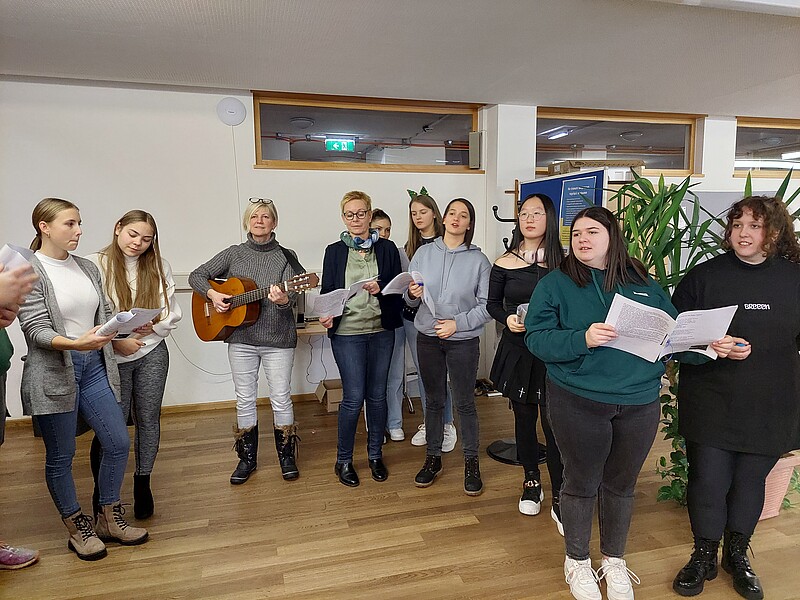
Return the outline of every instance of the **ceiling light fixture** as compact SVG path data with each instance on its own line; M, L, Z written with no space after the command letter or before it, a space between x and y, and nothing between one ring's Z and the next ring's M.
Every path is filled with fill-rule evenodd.
M644 132L636 130L626 131L619 134L619 137L628 142L632 142L642 137Z
M774 147L780 145L783 141L782 137L778 136L772 136L770 137L764 138L761 140L765 145Z
M305 117L293 117L288 121L296 128L302 130L308 129L315 124L315 120L311 118Z
M783 153L782 152L781 157L783 160L787 160L800 159L800 151L795 151L793 152Z
M561 130L563 131L555 132L548 136L548 140L554 140L562 138L567 136L572 132L569 130Z

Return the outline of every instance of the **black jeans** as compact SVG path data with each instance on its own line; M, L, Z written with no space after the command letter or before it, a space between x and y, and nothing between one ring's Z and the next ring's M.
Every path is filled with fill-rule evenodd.
M541 409L542 426L547 446L547 468L550 476L553 498L558 499L563 479L563 466L558 448L550 426L545 404L526 403L511 401L515 419L515 432L517 456L526 473L533 472L537 480L541 479L539 467L539 443L536 426L538 417Z
M564 463L564 480L560 496L561 516L565 534L566 554L572 559L583 560L588 558L595 503L598 508L601 553L609 557L623 557L632 515L635 485L641 468L654 440L660 417L660 406L657 399L645 405L620 405L603 403L584 398L559 387L548 379L547 409L552 429Z
M450 340L421 334L417 335L417 343L420 375L427 394L425 418L427 446L427 455L441 456L443 437L443 416L448 386L447 378L449 373L453 405L459 417L460 437L464 456L477 456L479 445L479 424L474 395L480 352L480 341L478 337L465 340Z
M751 536L763 509L765 493L765 479L780 457L752 454L725 450L693 442L687 440L687 455L689 462L687 499L693 536L717 541L721 539L725 529Z

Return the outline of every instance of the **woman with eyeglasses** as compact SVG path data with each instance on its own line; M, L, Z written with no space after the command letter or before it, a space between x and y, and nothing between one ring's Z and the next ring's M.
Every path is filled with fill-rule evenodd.
M694 543L692 557L674 578L673 589L684 597L702 593L705 582L717 576L719 544L722 540L721 567L731 575L734 590L742 597L753 600L764 598L763 588L746 554L764 505L766 477L784 453L800 447L800 251L793 221L781 197L750 196L734 203L728 211L723 243L728 251L693 268L678 285L672 301L680 311L736 305L737 309L729 328L735 344L725 360L708 361L693 353L682 354L678 392L679 432L685 437L688 462L687 502Z
M537 433L537 421L540 413L542 427L547 443L547 466L550 477L552 498L551 516L561 532L559 497L563 471L559 452L546 415L545 364L531 353L525 345L524 311L520 312L519 307L526 309L536 285L549 272L557 268L563 257L557 216L552 200L544 194L529 195L520 206L517 222L508 251L498 258L491 270L487 308L492 317L505 326L496 352L490 375L495 388L509 399L514 413L517 456L524 469L523 489L518 505L520 513L527 515L537 515L540 511L544 493L542 489L539 466L539 443Z
M149 309L163 307L163 311L152 322L125 339L112 341L120 373L123 417L127 420L131 415L134 425L134 450L136 467L133 478L134 514L138 520L151 517L155 509L150 480L160 441L160 416L169 365L169 354L165 340L183 316L175 297L175 285L170 264L161 257L156 221L151 214L141 210L128 211L114 226L114 240L101 251L86 257L98 266L103 280L106 296L115 312L126 311L134 307ZM99 508L98 476L103 451L99 440L95 435L90 452L92 473L95 479L93 502L96 512Z
M433 242L444 234L443 220L438 206L433 198L426 194L418 194L409 201L409 228L407 241L404 247L408 260L412 260L417 251L422 247ZM416 370L420 374L420 367L416 342L418 333L414 323L418 307L405 304L403 311L403 324L407 341ZM454 449L457 441L457 431L454 425L451 392L448 386L444 410L444 435L441 452L449 452ZM426 395L424 384L420 375L417 379L423 414L423 422L418 427L418 431L412 436L411 444L415 446L427 446L425 421Z
M27 345L21 384L21 397L25 414L32 415L45 443L45 478L52 498L69 533L68 546L81 560L94 561L107 556L106 541L135 546L148 540L148 530L129 525L124 517L125 511L120 502L120 493L127 463L130 443L126 424L119 406L120 379L111 343L114 335L98 336L97 329L111 318L111 311L105 299L100 273L91 261L72 254L77 248L82 233L80 212L72 202L56 198L45 198L33 210L32 221L36 234L30 248L36 252L30 260L39 279L19 310L18 317ZM98 476L100 510L95 520L81 511L72 471L79 417L95 431L103 450Z
M427 404L425 416L427 447L425 463L414 479L417 487L430 487L442 469L442 447L444 436L444 411L449 378L453 401L459 416L464 464L464 492L471 497L482 493L483 487L479 466L479 425L474 393L480 353L480 336L486 323L491 320L486 306L491 265L486 257L472 241L476 225L474 206L467 200L459 197L449 202L444 215L444 236L418 250L411 261L410 269L421 274L423 281L411 283L405 295L406 303L418 307L414 323L418 331L417 344L421 375L427 394Z
M344 486L355 487L361 483L353 460L356 429L362 408L366 402L368 464L374 481L382 482L388 478L389 472L382 459L382 447L387 418L387 380L394 342L394 330L401 326L401 297L397 295L382 296L381 289L402 271L396 246L371 229L372 207L371 198L362 191L350 191L340 201L341 218L346 229L339 240L325 248L321 293L327 293L369 279L363 286L366 293L360 292L348 301L341 316L320 316L320 323L326 327L342 382L343 395L338 414L337 456L334 471Z
M193 289L210 300L215 310L223 314L232 307L227 301L231 296L215 291L208 282L218 278L245 277L254 281L258 288L269 288L268 297L260 301L260 313L254 324L237 328L226 340L236 397L237 422L234 427L235 448L240 460L230 478L231 485L244 484L257 467L258 433L257 400L259 368L263 369L269 388L269 396L273 414L273 433L283 480L295 480L300 476L296 461L297 429L290 392L292 367L297 338L293 309L297 293L284 291L278 284L304 272L293 251L283 248L278 242L275 234L278 224L278 212L271 199L251 198L241 220L247 235L246 241L223 250L191 273L188 280Z
M598 581L605 579L608 597L617 600L634 600L633 582L640 581L627 566L624 555L633 509L635 485L643 463L653 443L660 419L659 392L665 365L604 345L618 337L614 327L604 322L615 294L662 310L674 317L678 314L664 291L648 274L642 263L629 256L618 222L610 210L594 206L579 211L570 228L571 251L556 269L541 280L534 290L525 321L525 345L547 366L547 406L549 421L564 464L560 503L566 550L564 575L573 597L579 600L602 600ZM599 571L593 570L590 555L590 542L595 505L598 509L602 559ZM729 339L719 351L731 350Z

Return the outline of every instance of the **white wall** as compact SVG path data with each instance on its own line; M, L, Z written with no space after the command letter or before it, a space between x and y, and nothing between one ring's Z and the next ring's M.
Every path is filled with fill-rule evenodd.
M45 195L72 199L80 208L85 230L78 253L91 253L110 242L114 222L126 211L137 207L153 213L159 225L162 252L177 273L187 273L226 246L242 241L240 213L250 196L272 197L279 209L278 240L296 251L307 270L320 269L325 246L337 240L342 228L338 202L348 190L361 189L394 218L393 240L401 245L407 236L407 188L418 190L423 186L443 205L458 195L474 200L481 221L485 219L485 174L459 174L286 171L253 168L255 160L252 100L248 92L220 93L0 80L0 196L2 203L0 241L28 245L33 236L31 209ZM189 316L190 293L179 296L186 316L170 342L171 366L165 401L166 405L224 400L234 398L224 344L197 341ZM311 358L306 337L299 342L293 377L293 393L311 392L324 373L318 352L324 338L315 337L313 362L307 382L306 373ZM21 414L18 392L24 341L15 323L9 330L16 348L7 388L10 410L15 417ZM234 129L221 123L216 116L216 103L228 94L239 98L248 109L248 120ZM325 339L327 375L337 372ZM475 242L484 245L483 231L477 231ZM218 375L208 374L192 365L189 361Z

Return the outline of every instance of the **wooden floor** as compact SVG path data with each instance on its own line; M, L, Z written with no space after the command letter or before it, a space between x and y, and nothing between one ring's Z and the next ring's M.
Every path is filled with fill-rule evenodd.
M384 484L372 481L366 463L363 421L357 436L356 465L363 480L354 490L340 485L334 477L336 415L325 414L318 403L309 400L296 405L302 440L299 462L301 479L283 483L278 471L269 429L262 430L260 468L247 484L233 487L227 481L236 461L231 448L232 409L165 414L161 447L153 479L157 513L146 523L152 538L141 547L110 546L108 557L96 563L81 562L66 547L66 532L49 497L43 476L43 445L24 427L11 427L0 455L0 535L9 542L41 549L40 564L17 572L0 571L0 599L153 599L360 598L397 599L528 598L533 599L570 598L562 573L563 542L549 516L549 500L538 517L521 516L517 509L522 469L501 464L481 455L485 492L477 499L463 494L463 463L459 450L444 456L444 474L428 489L415 488L412 479L424 460L424 449L412 447L409 442L387 444L384 454L391 476ZM637 599L675 598L670 581L691 552L686 510L654 501L659 480L653 471L656 457L666 446L658 441L640 477L627 561L643 582L636 589ZM791 509L759 525L754 541L754 564L770 600L800 599L800 509ZM512 435L513 419L503 400L480 398L479 407L483 443ZM80 439L75 469L81 502L89 508L88 435ZM729 576L720 570L720 577L706 585L703 600L735 599ZM421 414L406 416L406 436L415 431ZM132 478L128 475L122 492L130 500ZM260 408L262 425L272 422L267 409ZM596 538L592 545L593 558L599 558Z

